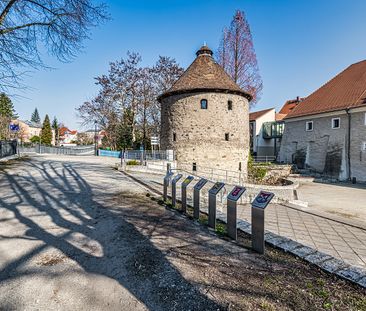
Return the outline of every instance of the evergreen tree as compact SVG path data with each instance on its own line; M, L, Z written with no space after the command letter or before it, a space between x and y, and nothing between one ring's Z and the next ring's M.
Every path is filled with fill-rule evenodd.
M38 110L36 107L35 109L31 116L31 121L35 123L39 124L41 121L38 111Z
M13 104L9 97L4 93L0 93L0 139L8 139L10 138L10 134L9 127L11 119L14 119L19 118L18 117L15 112Z
M118 129L117 136L118 134L117 143L117 149L121 150L125 150L132 147L133 143L133 120L132 111L130 108L126 108L123 114L123 119L121 123L119 124Z
M10 119L14 119L18 118L18 116L15 111L13 104L11 100L5 93L1 93L0 96L0 116L3 117Z
M55 137L56 145L58 145L59 130L59 126L58 121L56 117L55 116L52 122L52 129L53 129L55 133Z
M43 124L41 134L41 138L42 144L47 145L51 145L52 139L52 130L50 120L48 115L46 114Z

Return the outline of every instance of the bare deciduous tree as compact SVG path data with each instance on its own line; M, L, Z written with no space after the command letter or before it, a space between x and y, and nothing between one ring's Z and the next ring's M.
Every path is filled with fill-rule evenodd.
M246 20L244 12L238 10L235 14L229 28L224 28L218 51L216 60L234 80L239 86L253 95L253 99L251 104L255 104L259 100L263 85L259 71L251 33L248 21Z
M95 4L93 0L0 0L0 88L5 89L19 86L20 76L26 68L39 68L45 66L41 58L41 49L47 50L47 52L61 61L70 61L82 47L83 40L87 38L91 27L95 26L107 17L104 4Z
M140 67L141 57L138 53L127 53L127 58L119 61L110 63L110 68L108 74L96 78L98 84L101 88L97 97L91 101L83 104L77 110L80 117L83 121L83 125L90 124L96 120L102 129L106 130L106 137L104 140L110 147L115 148L121 146L124 148L133 144L141 144L146 148L149 144L150 140L150 136L158 134L160 121L160 105L157 100L158 95L167 90L178 78L183 73L183 69L178 65L174 59L160 56L158 61L152 68L148 67ZM131 143L127 142L131 137Z

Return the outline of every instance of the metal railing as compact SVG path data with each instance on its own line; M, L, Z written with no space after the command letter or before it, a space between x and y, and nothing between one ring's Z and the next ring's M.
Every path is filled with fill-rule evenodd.
M276 161L276 156L253 156L254 163L255 162L262 162L271 163Z
M16 155L17 153L17 141L15 140L11 141L0 141L0 158L8 157L9 156Z
M94 154L94 145L70 147L59 147L53 146L35 145L37 146L30 147L26 147L20 146L19 149L19 153L23 154L26 153L51 154L55 154L76 155L90 155Z

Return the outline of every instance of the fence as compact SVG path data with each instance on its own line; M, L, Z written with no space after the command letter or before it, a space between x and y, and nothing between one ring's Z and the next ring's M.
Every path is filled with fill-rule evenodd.
M17 154L17 141L13 140L15 141L0 141L0 158L5 158L3 157L11 156Z
M99 156L103 156L121 158L122 153L125 160L151 161L159 161L164 160L173 161L174 159L174 155L173 151L170 150L166 151L158 151L136 150L128 150L123 152L121 151L113 151L100 149L99 148L98 153Z
M37 146L30 147L26 147L20 146L18 151L22 154L27 153L51 154L55 154L74 155L91 155L95 153L94 145L90 146L85 146L79 147L81 146L73 147L61 147L51 146L35 145Z
M254 156L253 158L254 162L265 162L267 163L271 162L275 162L276 160L276 156Z

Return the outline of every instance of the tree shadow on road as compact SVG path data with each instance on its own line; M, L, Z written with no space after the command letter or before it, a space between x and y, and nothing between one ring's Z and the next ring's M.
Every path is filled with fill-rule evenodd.
M99 187L92 186L82 175L102 174L106 167L101 165L64 162L39 161L34 159L22 163L20 175L5 171L0 180L7 193L0 198L0 207L7 212L7 220L12 214L19 223L26 227L25 234L14 238L29 239L42 242L17 258L7 261L0 274L0 285L19 278L30 278L35 276L40 270L23 268L41 253L50 248L56 249L80 266L86 273L110 278L115 280L151 310L219 310L225 308L201 293L196 286L187 281L175 267L168 261L163 253L153 245L147 236L143 234L123 217L123 212L117 208L110 209L102 204L114 198L104 185ZM8 237L0 236L0 241L13 238L11 233ZM55 230L48 230L51 224Z

